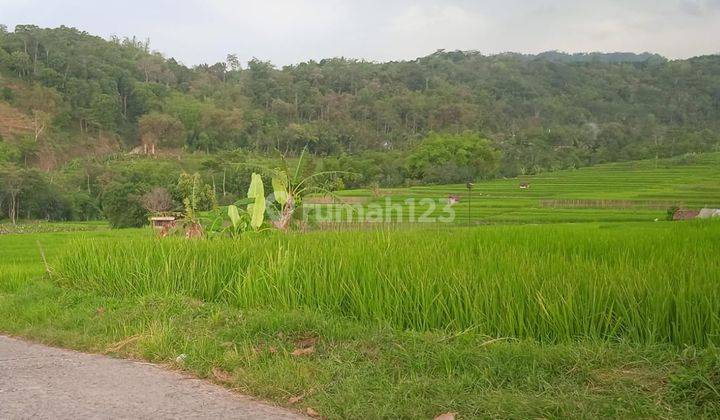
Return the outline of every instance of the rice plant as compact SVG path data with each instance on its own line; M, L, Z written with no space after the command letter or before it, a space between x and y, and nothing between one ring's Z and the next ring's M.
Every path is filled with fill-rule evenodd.
M720 344L720 223L504 226L445 229L434 228L246 236L239 240L191 241L180 239L131 238L125 241L79 240L54 265L55 279L64 285L114 296L161 294L181 294L208 301L225 301L242 308L310 308L373 323L386 323L403 329L465 331L469 329L494 337L531 338L547 342L571 341L580 338L629 341L639 343Z

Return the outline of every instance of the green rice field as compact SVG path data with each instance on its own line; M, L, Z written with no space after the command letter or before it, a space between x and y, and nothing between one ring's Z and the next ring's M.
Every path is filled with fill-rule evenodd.
M288 233L269 231L243 233L239 238L187 239L180 237L158 238L149 228L110 230L101 222L0 225L0 332L54 345L161 363L303 413L309 407L325 418L429 418L452 411L460 418L551 418L575 416L586 418L715 418L720 407L720 220L665 221L667 207L720 207L720 153L666 160L621 163L513 179L477 182L470 205L464 185L345 191L339 194L364 210L378 204L432 199L436 206L431 216L441 215L448 195L460 196L450 223L407 223L412 208L404 204L398 212L404 220L380 220L387 223L340 224L344 217L333 218L332 224L350 229L312 229ZM347 206L322 203L322 196L308 200L316 211ZM519 189L519 183L530 183L530 189Z
M225 302L243 308L308 308L369 322L387 323L401 329L460 331L471 329L491 337L531 338L550 342L589 338L600 340L626 340L639 343L720 344L720 222L698 221L693 223L509 226L473 228L331 232L247 237L240 240L190 241L182 239L159 239L97 240L73 242L53 267L56 280L64 286L116 297L154 294L190 296L204 301Z
M460 202L451 207L454 214L453 221L460 224L589 222L608 221L649 221L665 218L668 207L692 208L720 207L720 152L667 159L623 162L515 178L476 182L470 198L465 185L424 186L404 188L382 189L375 196L371 190L342 191L338 195L350 204L364 208L367 216L369 205L377 204L384 208L400 204L403 208L399 217L397 210L385 211L393 215L387 218L392 222L410 222L410 206L405 204L409 198L415 201L414 222L422 216L439 217L446 214L445 206L449 195L459 196ZM329 205L316 205L327 219L358 222L358 212L339 205L332 206L335 211L323 209ZM529 189L519 189L521 183L529 183ZM432 199L432 206L422 201Z

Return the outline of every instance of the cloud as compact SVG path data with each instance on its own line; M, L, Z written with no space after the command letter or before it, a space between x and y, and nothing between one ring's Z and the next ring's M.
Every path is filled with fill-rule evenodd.
M683 12L694 16L701 17L716 13L720 11L720 0L682 0L679 5L679 9Z
M229 53L237 53L242 60L258 57L282 65L313 59L342 56L381 61L413 58L431 53L437 49L472 49L487 53L513 51L533 53L553 49L568 51L650 51L677 58L718 52L715 40L720 39L720 0L605 0L601 1L563 0L365 0L206 0L127 0L120 2L81 0L52 1L32 0L0 0L0 24L32 23L42 26L72 26L106 37L111 35L150 38L152 47L187 64L221 61Z

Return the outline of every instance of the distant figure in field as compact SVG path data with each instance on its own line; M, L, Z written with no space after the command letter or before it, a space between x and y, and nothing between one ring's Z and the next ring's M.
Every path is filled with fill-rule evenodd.
M448 198L448 202L451 206L452 205L459 203L460 200L459 196L455 195L449 195Z
M522 182L524 183L520 183L519 188L522 189L528 189L530 188L530 184L528 183Z

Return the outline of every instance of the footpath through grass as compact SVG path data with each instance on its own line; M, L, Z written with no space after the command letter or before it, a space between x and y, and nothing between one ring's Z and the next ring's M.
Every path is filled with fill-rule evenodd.
M100 274L72 287L62 287L46 276L37 243L42 246L51 267L60 270L59 258L77 248L96 249L104 242L137 244L152 241L147 230L121 231L0 235L0 331L66 347L164 363L213 380L242 392L302 410L309 406L327 418L430 418L443 412L457 412L460 418L487 417L714 417L720 408L720 351L711 344L681 345L621 336L615 340L579 336L570 340L548 341L494 335L476 328L417 331L401 329L392 318L369 320L328 308L288 303L244 306L236 300L208 298L189 289L136 290L128 294L100 288ZM591 239L580 239L580 268L584 257L613 268L613 259L633 256L633 251L611 253L607 260L592 257ZM708 227L687 227L699 230L683 246L716 231ZM667 225L638 228L643 235L652 235L652 229L675 228ZM702 268L684 268L686 275L696 277ZM217 251L213 243L186 245ZM196 260L180 268L195 271ZM670 256L662 250L653 263ZM328 259L327 264L316 264L317 269L334 267ZM622 230L632 226L617 225L604 228ZM630 262L636 275L643 266ZM322 237L310 236L302 241L321 241ZM603 236L602 226L588 227ZM524 267L532 260L520 259L517 264ZM125 272L127 281L134 282L132 273ZM110 260L108 267L122 263Z

